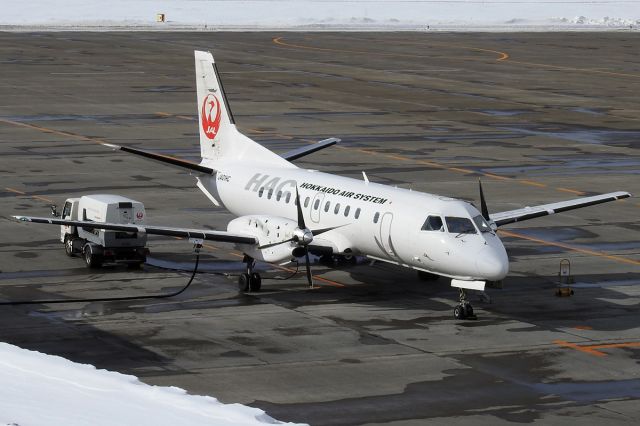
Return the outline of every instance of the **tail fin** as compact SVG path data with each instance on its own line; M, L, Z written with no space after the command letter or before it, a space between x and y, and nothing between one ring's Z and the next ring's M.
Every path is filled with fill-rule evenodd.
M239 132L236 127L213 57L210 52L195 51L195 62L197 93L198 119L202 160L213 160L213 163L224 160L249 160L253 162L265 163L287 167L295 167L285 160Z

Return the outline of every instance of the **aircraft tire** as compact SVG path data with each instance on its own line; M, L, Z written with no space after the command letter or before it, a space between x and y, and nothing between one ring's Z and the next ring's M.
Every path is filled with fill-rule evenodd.
M250 280L250 275L246 273L242 273L238 278L239 290L242 293L248 292L250 289L250 284L251 278Z
M472 318L474 317L474 313L473 308L471 305L472 304L466 304L466 306L464 306L464 313L466 318Z
M259 292L261 288L261 275L255 272L251 274L250 278L250 288L251 292Z
M464 307L461 305L457 305L454 309L454 318L460 320L460 319L464 319L466 318L465 311Z

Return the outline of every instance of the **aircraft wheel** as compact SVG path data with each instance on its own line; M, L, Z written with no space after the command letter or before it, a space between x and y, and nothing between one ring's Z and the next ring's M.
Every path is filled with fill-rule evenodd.
M251 283L250 275L246 273L242 273L239 277L238 281L239 287L239 291L243 293L249 291L250 289L250 281Z
M261 277L259 273L253 272L250 276L250 290L253 292L259 292L261 288Z
M466 304L466 306L464 306L464 311L466 319L467 318L472 318L474 317L474 313L473 308L471 305L472 304Z
M466 315L465 314L465 310L463 306L461 305L457 305L454 309L454 318L459 320L461 319L465 319Z
M64 238L65 251L66 255L70 257L74 257L73 248L73 237L67 234Z
M90 244L85 244L83 251L86 267L93 269L100 268L102 265L102 256L93 253Z

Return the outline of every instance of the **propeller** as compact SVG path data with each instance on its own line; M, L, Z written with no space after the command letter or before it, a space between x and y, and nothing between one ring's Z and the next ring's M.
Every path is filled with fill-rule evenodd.
M480 178L479 181L479 189L480 195L481 211L482 215L487 222L489 223L491 219L490 218L485 198L483 192L482 184Z
M298 228L296 231L302 231L301 239L298 235L294 235L293 239L297 237L297 242L303 246L304 250L305 260L306 274L310 289L313 287L313 281L311 272L308 245L313 239L313 233L308 229L306 227L300 201L299 192L296 184L296 198L295 202L297 210Z
M304 251L305 264L307 280L310 287L313 287L313 283L310 265L309 251L308 246L313 240L314 236L324 233L337 228L338 227L333 227L311 230L306 227L297 186L296 187L296 195L295 202L297 210L297 226L292 237L285 240L267 244L258 247L258 249L263 249L272 247L289 242L293 242L297 243L298 247Z

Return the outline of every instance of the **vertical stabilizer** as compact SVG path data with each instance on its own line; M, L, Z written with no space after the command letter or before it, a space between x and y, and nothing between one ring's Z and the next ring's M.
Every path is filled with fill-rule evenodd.
M252 162L289 167L295 167L285 160L239 132L236 128L233 116L226 97L212 54L204 51L195 51L195 62L197 95L198 123L202 158L210 163L225 160L244 160Z

